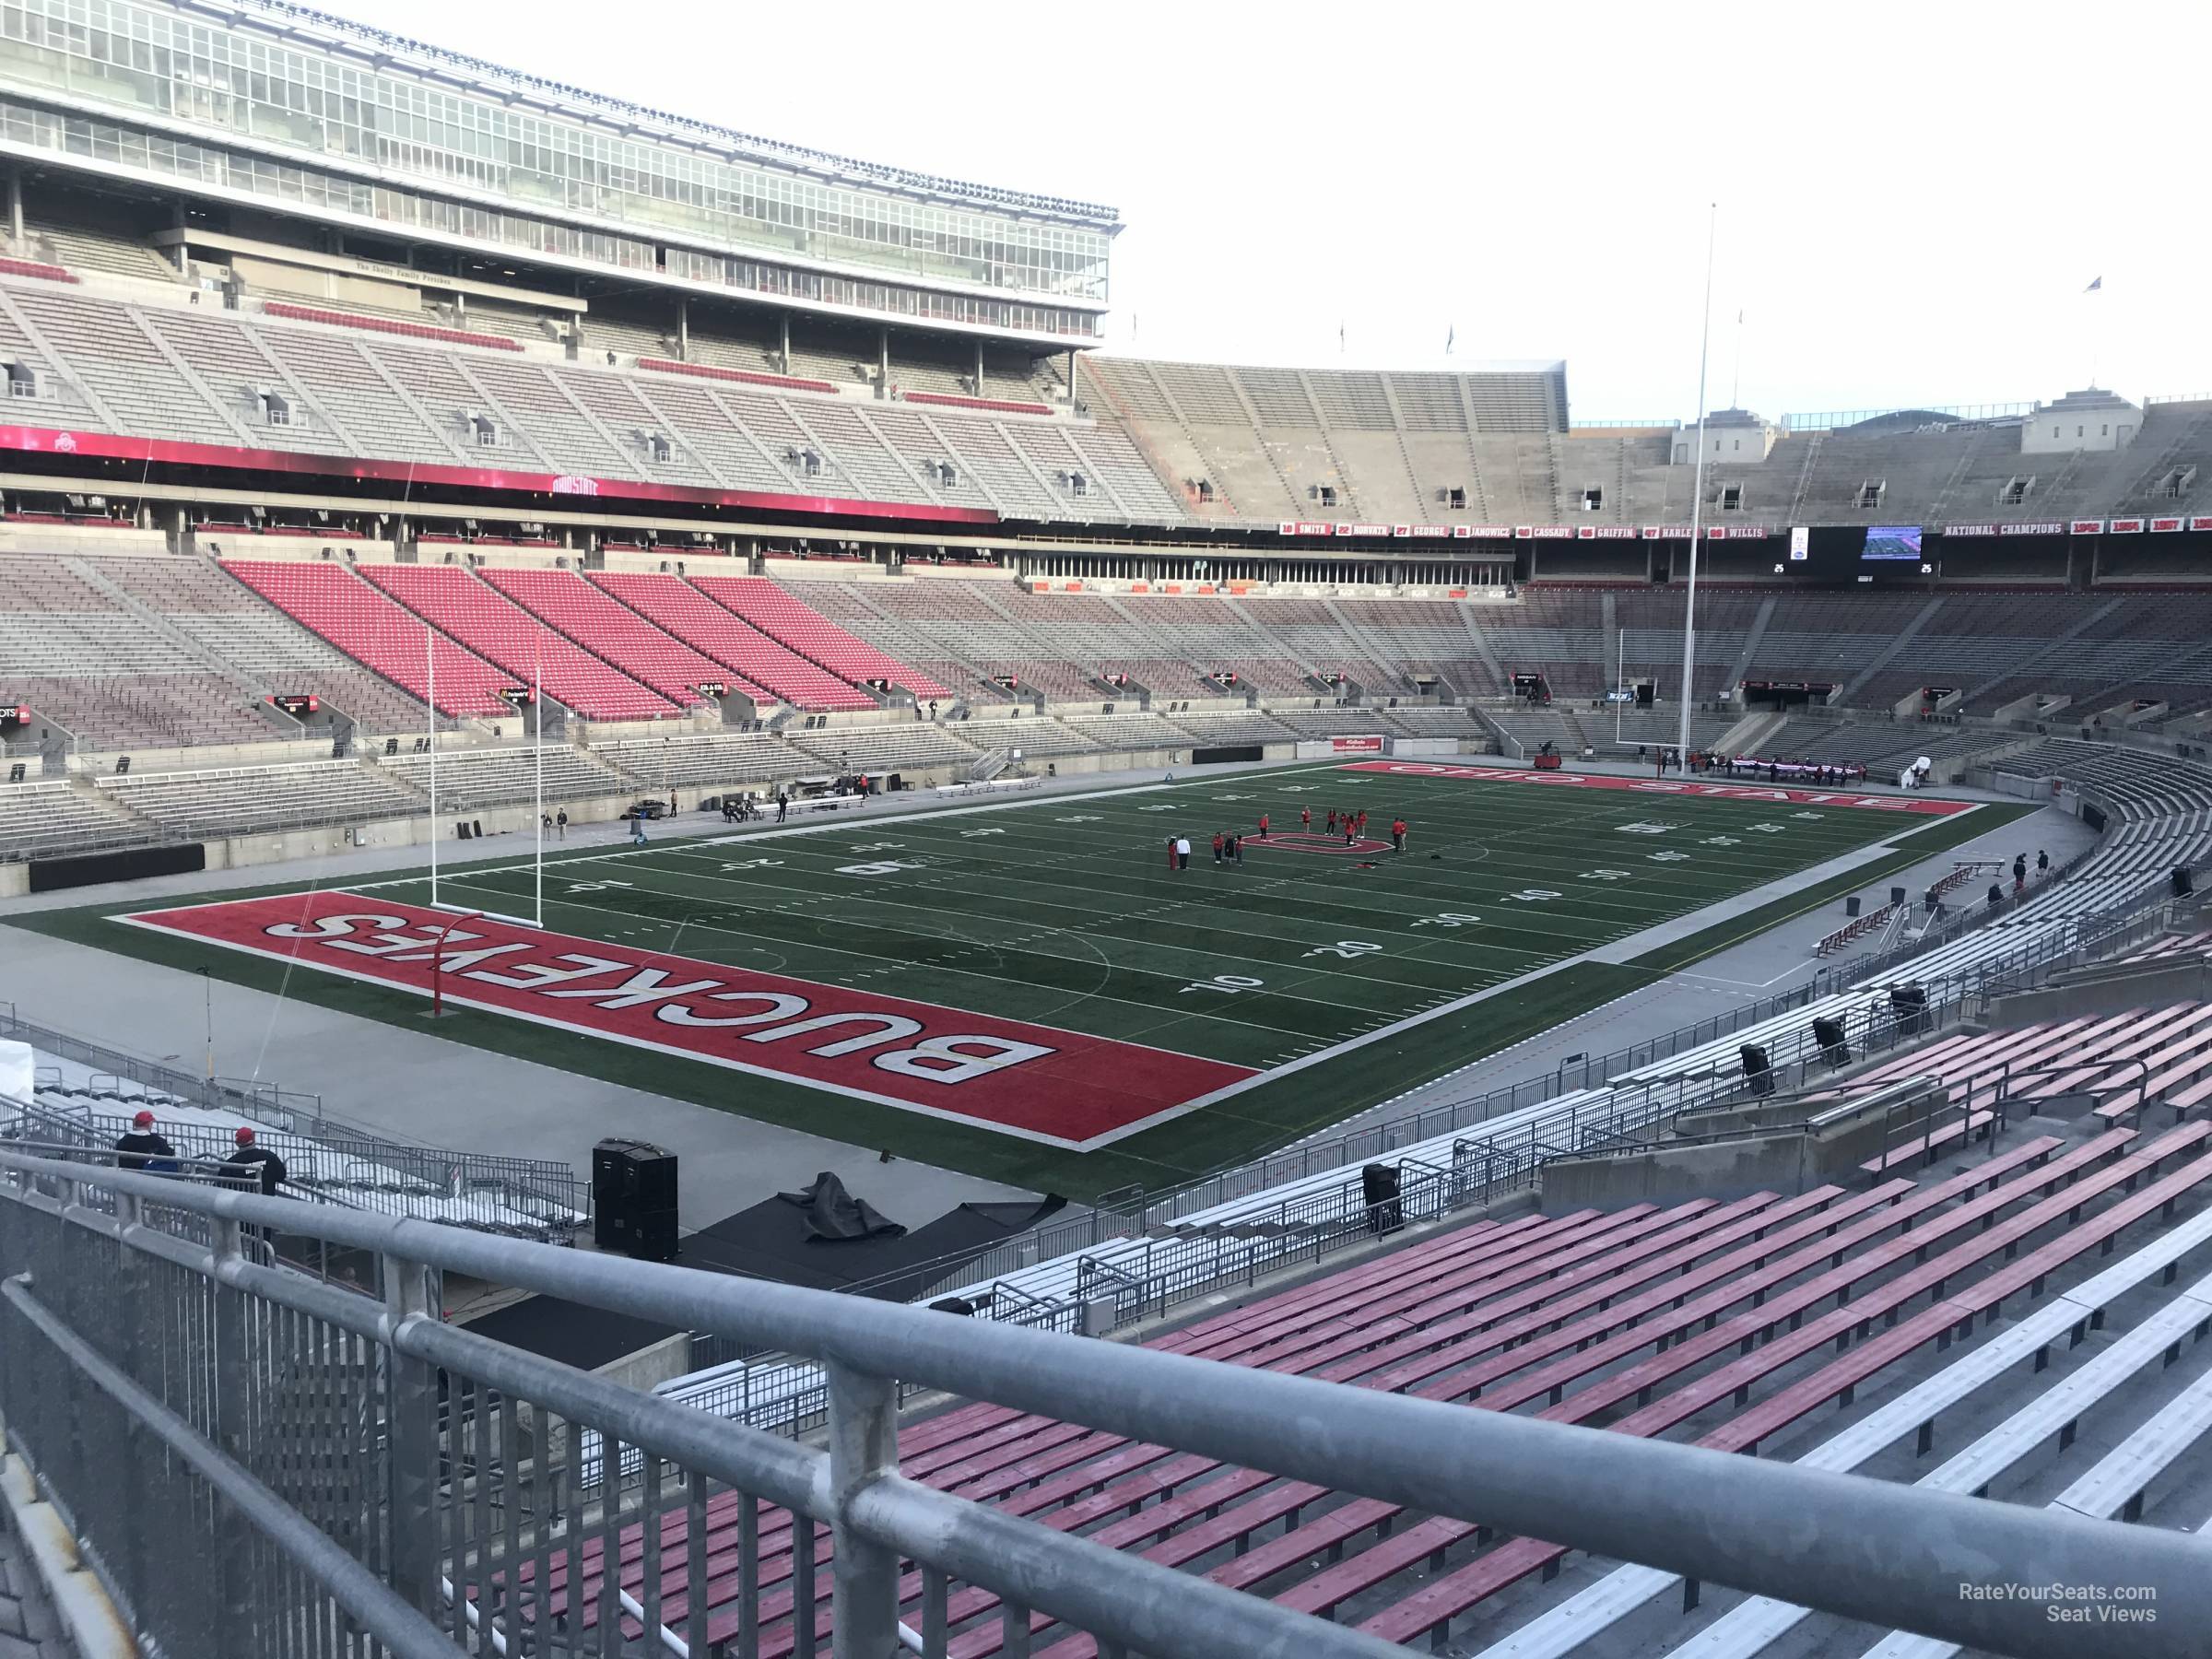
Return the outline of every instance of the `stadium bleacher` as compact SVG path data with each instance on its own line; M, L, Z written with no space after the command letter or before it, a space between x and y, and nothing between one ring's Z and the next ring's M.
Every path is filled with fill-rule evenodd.
M338 823L413 816L424 804L399 784L351 761L323 761L255 768L214 768L193 772L102 777L96 784L101 793L179 839L223 838Z
M365 578L447 635L506 671L510 686L542 687L544 694L590 720L644 720L676 716L679 704L647 688L560 634L469 571L454 565L393 565L361 566Z
M1825 1466L1851 1466L2000 1377L2036 1350L2009 1334L1989 1351L1961 1340L2004 1310L2044 1334L2043 1345L2212 1237L2212 1216L2199 1214L2182 1235L2156 1232L2155 1220L2212 1182L2212 1125L2197 1122L2156 1136L2097 1125L2077 1143L2037 1134L1957 1173L1806 1192L1477 1222L1149 1339L1159 1349L1568 1422L1595 1422L1627 1436L1682 1433L1704 1445L1790 1457L1824 1408L1854 1420L1811 1454ZM986 1406L953 1408L904 1429L898 1452L902 1474L916 1479L1402 1642L1444 1638L1457 1620L1515 1591L1510 1623L1540 1609L1541 1590L1571 1552L1536 1539L1496 1539L1474 1522L1408 1515L1397 1507ZM794 1598L790 1517L766 1503L758 1510L762 1653L785 1654L830 1632L826 1584L813 1602ZM945 1608L954 1653L990 1655L1007 1636L994 1595L968 1587ZM588 1551L573 1568L553 1564L555 1601L593 1615L604 1557ZM685 1522L672 1515L664 1533L663 1607L684 1592ZM744 1499L712 1499L704 1514L710 1559L724 1559ZM1026 1623L1033 1650L1076 1659L1096 1647L1035 1614ZM2154 1311L2130 1351L2148 1356L2204 1313L2192 1300L2183 1325ZM734 1571L711 1575L716 1630L735 1625ZM1657 1594L1641 1569L1606 1597L1623 1612ZM635 1551L622 1551L621 1584L634 1597L646 1594ZM1900 1378L1919 1413L1877 1406ZM2115 1243L2130 1253L2085 1277ZM900 1594L916 1603L922 1583L911 1574Z
M681 707L699 702L700 685L727 683L727 669L672 637L573 571L563 570L485 568L482 579L526 609L547 621L575 643Z
M442 714L485 718L512 713L500 693L517 685L512 676L458 645L345 567L329 564L239 559L225 560L224 569L293 618L361 665L427 703L435 681L435 706Z
M872 697L765 634L712 598L704 589L668 573L607 571L591 572L588 579L615 598L678 640L727 668L744 685L761 688L769 697L808 711L867 710L878 706Z
M921 700L946 699L953 695L946 686L894 659L833 624L794 594L763 578L703 576L695 579L700 589L762 632L841 677L856 684L878 678L906 689Z

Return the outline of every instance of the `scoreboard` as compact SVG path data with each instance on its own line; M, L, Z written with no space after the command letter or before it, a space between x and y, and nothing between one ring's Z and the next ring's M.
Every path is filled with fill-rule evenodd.
M1814 526L1794 528L1789 559L1783 569L1800 581L1826 585L1878 586L1924 583L1940 574L1938 559L1924 545L1924 529L1918 525L1886 526Z

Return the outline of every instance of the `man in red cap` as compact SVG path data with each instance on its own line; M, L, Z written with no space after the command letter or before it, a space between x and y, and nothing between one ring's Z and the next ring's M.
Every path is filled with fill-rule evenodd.
M218 1177L224 1185L244 1192L258 1192L264 1195L274 1195L288 1173L281 1158L255 1144L255 1132L251 1126L239 1126L234 1135L235 1149L218 1167Z
M169 1160L167 1168L174 1170L176 1154L171 1143L154 1128L156 1119L150 1111L142 1109L135 1113L131 1130L119 1136L114 1145L117 1168L125 1171L146 1171L155 1159Z

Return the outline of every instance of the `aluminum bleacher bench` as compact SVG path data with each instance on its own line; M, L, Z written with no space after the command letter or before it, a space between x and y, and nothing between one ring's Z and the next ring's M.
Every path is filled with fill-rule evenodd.
M1406 1568L1441 1558L1443 1551L1482 1530L1466 1523L1430 1521L1380 1541L1356 1558L1337 1563L1283 1596L1285 1604L1322 1611L1377 1585ZM1361 1500L1348 1502L1208 1573L1218 1582L1240 1587L1257 1583L1300 1559L1340 1549L1351 1538L1370 1530L1386 1533L1402 1512L1393 1505ZM1572 1421L1620 1397L1601 1382L1541 1415ZM1681 1343L1660 1362L1676 1371L1736 1341L1732 1329L1710 1348L1701 1341ZM1568 1359L1571 1375L1584 1374L1621 1356L1618 1346L1600 1343ZM1800 1253L1782 1274L1799 1271L1830 1256L1833 1242ZM2105 1158L2100 1147L2093 1158L2084 1158L2047 1177L2041 1174L2029 1183L2036 1188ZM2023 1167L2062 1143L2047 1138L2011 1154ZM1512 1392L1524 1400L1549 1389L1550 1380L1539 1375ZM994 1650L992 1633L978 1632L972 1646L958 1650L982 1653ZM1508 1408L1516 1401L1501 1389L1480 1403L1494 1408ZM1724 1306L1741 1298L1741 1278L1730 1290L1707 1301ZM1649 1344L1653 1339L1648 1327L1631 1336L1627 1352ZM1684 1308L1684 1326L1699 1324L1700 1305ZM1838 1274L1831 1268L1814 1300L1834 1288ZM1445 1390L1432 1387L1417 1391L1430 1397L1451 1397ZM1526 1362L1518 1353L1508 1353L1504 1362L1516 1368ZM1065 1651L1088 1652L1080 1638ZM1513 1558L1496 1551L1491 1558L1510 1564ZM1834 1236L1843 1240L1853 1230L1846 1227ZM1538 1570L1547 1563L1535 1559L1528 1570ZM1998 1208L2012 1196L1999 1194ZM1435 1628L1433 1620L1410 1632ZM1825 1338L1825 1331L1812 1339L1813 1347ZM1692 1347L1700 1350L1686 1359L1681 1357ZM1843 1271L1856 1277L1855 1268Z
M1399 1643L1448 1628L1450 1618L1535 1572L1553 1573L1568 1547L1519 1537L1427 1585L1359 1626L1364 1631ZM1706 1448L1739 1451L1756 1449L1756 1431L1773 1432L1830 1399L1849 1400L1856 1383L1939 1332L1951 1310L1939 1306L1927 1317L1868 1343L1865 1364L1831 1365L1695 1442ZM1740 1405L1749 1382L1834 1333L1847 1339L1854 1308L1840 1311L1730 1364L1611 1426L1608 1431L1641 1435L1656 1433L1733 1393ZM2036 1277L2098 1242L2107 1246L2121 1229L2212 1178L2212 1158L2206 1156L2107 1212L2087 1227L2076 1227L2037 1253ZM1427 1545L1439 1551L1477 1529L1469 1523L1438 1519L1424 1523L1390 1542L1391 1557L1404 1566ZM1875 1300L1891 1300L1902 1286L1914 1294L1931 1275L1939 1297L1950 1257L1987 1253L1991 1240L1985 1236L1882 1288ZM2001 1234L2028 1221L2025 1216L1997 1231ZM2037 1207L2041 1212L2064 1202L2063 1196ZM1286 1595L1278 1600L1315 1610Z
M1574 1249L1605 1249L1620 1260L1659 1242L1703 1233L1708 1250L1718 1247L1731 1230L1712 1227L1715 1217L1738 1216L1737 1227L1755 1226L1762 1211L1777 1207L1773 1194L1761 1194L1718 1210L1703 1200L1658 1216L1646 1206L1636 1206L1633 1228L1610 1227L1598 1238L1583 1229ZM1207 1549L1227 1544L1243 1549L1256 1528L1287 1517L1296 1528L1295 1513L1326 1494L1309 1490L1277 1500L1274 1494L1240 1504L1224 1516L1206 1515ZM1230 1498L1265 1485L1228 1488L1217 1477L1190 1494L1204 1511L1217 1510ZM996 1604L987 1592L969 1591L954 1596L949 1610L958 1619L971 1617ZM1542 1256L1494 1277L1489 1287L1493 1291L1543 1271ZM1140 1541L1157 1529L1133 1533L1128 1522L1118 1522L1092 1538L1119 1544ZM1190 1518L1190 1506L1178 1500L1169 1509L1158 1504L1143 1512L1146 1519L1178 1524ZM1047 1517L1046 1524L1056 1527L1100 1519L1096 1505ZM1191 1559L1178 1535L1146 1552L1155 1559ZM1315 1357L1333 1351L1325 1326L1315 1326L1322 1342L1300 1354L1297 1369L1310 1371ZM1246 1349L1245 1362L1273 1363L1265 1345ZM789 1650L773 1638L761 1650L771 1658ZM1189 1477L1214 1474L1219 1465L1202 1464L1192 1469ZM954 1652L965 1652L977 1638L971 1636L954 1645ZM1630 1241L1631 1234L1652 1233L1641 1246ZM1793 1212L1805 1207L1806 1198L1788 1201ZM1599 1217L1600 1227L1618 1218ZM1388 1270L1390 1258L1374 1265ZM1837 1195L1831 1188L1819 1201ZM1664 1222L1665 1231L1652 1232Z
M1087 1524L1159 1500L1220 1467L1207 1459L1169 1456L1164 1448L1137 1446L999 1407L975 1407L934 1418L901 1435L901 1466L912 1478L959 1480L970 1495L1000 1498L1004 1508L1025 1513L1083 1493L1090 1497L1063 1512L1067 1525ZM1528 1217L1502 1225L1486 1222L1457 1230L1355 1271L1371 1298L1387 1301L1390 1292L1417 1297L1444 1278L1541 1254L1593 1229L1612 1230L1619 1218L1583 1210L1562 1218ZM1220 1356L1232 1359L1269 1340L1268 1309L1294 1312L1323 1302L1342 1282L1334 1277L1191 1326L1181 1336L1210 1336ZM708 1524L723 1542L710 1551L712 1571L725 1589L736 1560L732 1551L740 1500L726 1494L708 1504ZM792 1571L790 1517L762 1503L757 1514L774 1517L762 1528L764 1583L771 1584ZM579 1556L578 1570L595 1579L601 1548L596 1539ZM548 1592L566 1593L568 1563L548 1563ZM626 1561L642 1561L642 1539L632 1533L623 1549ZM520 1583L532 1583L535 1564L526 1563L517 1571ZM683 1573L679 1566L665 1588L682 1594Z
M2212 1210L2205 1210L2038 1309L1795 1460L1799 1466L1841 1473L1853 1471L1910 1432L1916 1436L1916 1455L1925 1456L1934 1447L1937 1417L2025 1361L2041 1372L2050 1347L2064 1337L2077 1347L2117 1299L2157 1278L2170 1284L2180 1260L2212 1239ZM1630 1564L1617 1570L1482 1652L1477 1659L1560 1659L1683 1581L1677 1574Z
M2055 1436L2062 1451L2070 1445L2082 1415L2161 1356L2171 1364L2181 1344L2212 1319L2212 1278L2207 1278L2150 1312L2142 1322L1915 1483L1930 1490L1987 1496L1994 1481ZM2148 1437L2139 1429L2067 1491L2084 1505L2078 1512L2102 1518L2129 1501L2171 1457L2196 1441L2212 1417L2212 1378L2202 1378L2146 1428L2175 1414L2167 1429ZM1700 1659L1750 1659L1808 1616L1803 1607L1757 1596L1740 1605L1673 1652ZM1894 1649L1886 1641L1873 1653L1956 1653L1946 1643ZM2065 1494L2052 1505L2073 1508Z
M1359 1359L1325 1368L1315 1373L1326 1381L1361 1381L1364 1385L1403 1392L1443 1371L1455 1371L1468 1398L1478 1394L1485 1382L1566 1350L1579 1349L1605 1332L1637 1321L1644 1312L1682 1304L1691 1290L1705 1283L1724 1281L1741 1268L1833 1228L1863 1210L1877 1207L1911 1189L1911 1182L1898 1182L1889 1188L1824 1203L1818 1214L1765 1237L1765 1227L1753 1230L1752 1242L1698 1265L1691 1265L1702 1251L1694 1245L1657 1254L1554 1301L1548 1299L1517 1317L1499 1322L1489 1310L1446 1322L1429 1332L1430 1343L1415 1346L1411 1337L1373 1348ZM1704 1246L1732 1245L1747 1226L1742 1223L1705 1235ZM1785 1206L1780 1205L1754 1218L1769 1225L1789 1219ZM1664 1281L1655 1288L1624 1301L1622 1294L1653 1279ZM1485 1353L1506 1356L1469 1371L1467 1362ZM1592 1311L1613 1313L1610 1320L1574 1319ZM1834 1200L1835 1188L1808 1194ZM1480 1340L1460 1340L1469 1331Z

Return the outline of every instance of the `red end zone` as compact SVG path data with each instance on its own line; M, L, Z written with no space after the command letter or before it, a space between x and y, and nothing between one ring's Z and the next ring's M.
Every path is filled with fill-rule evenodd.
M448 1002L947 1119L1077 1150L1099 1146L1172 1114L1185 1103L1255 1075L1252 1069L1098 1037L533 929L340 892L323 892L206 904L123 916L124 923L429 996L434 950Z
M1877 795L1848 791L1806 790L1759 784L1679 780L1637 779L1632 777L1371 760L1349 765L1336 770L1473 781L1539 784L1776 804L1809 805L1888 811L1918 816L1946 817L1971 809L1975 803L1933 798L1919 794Z

